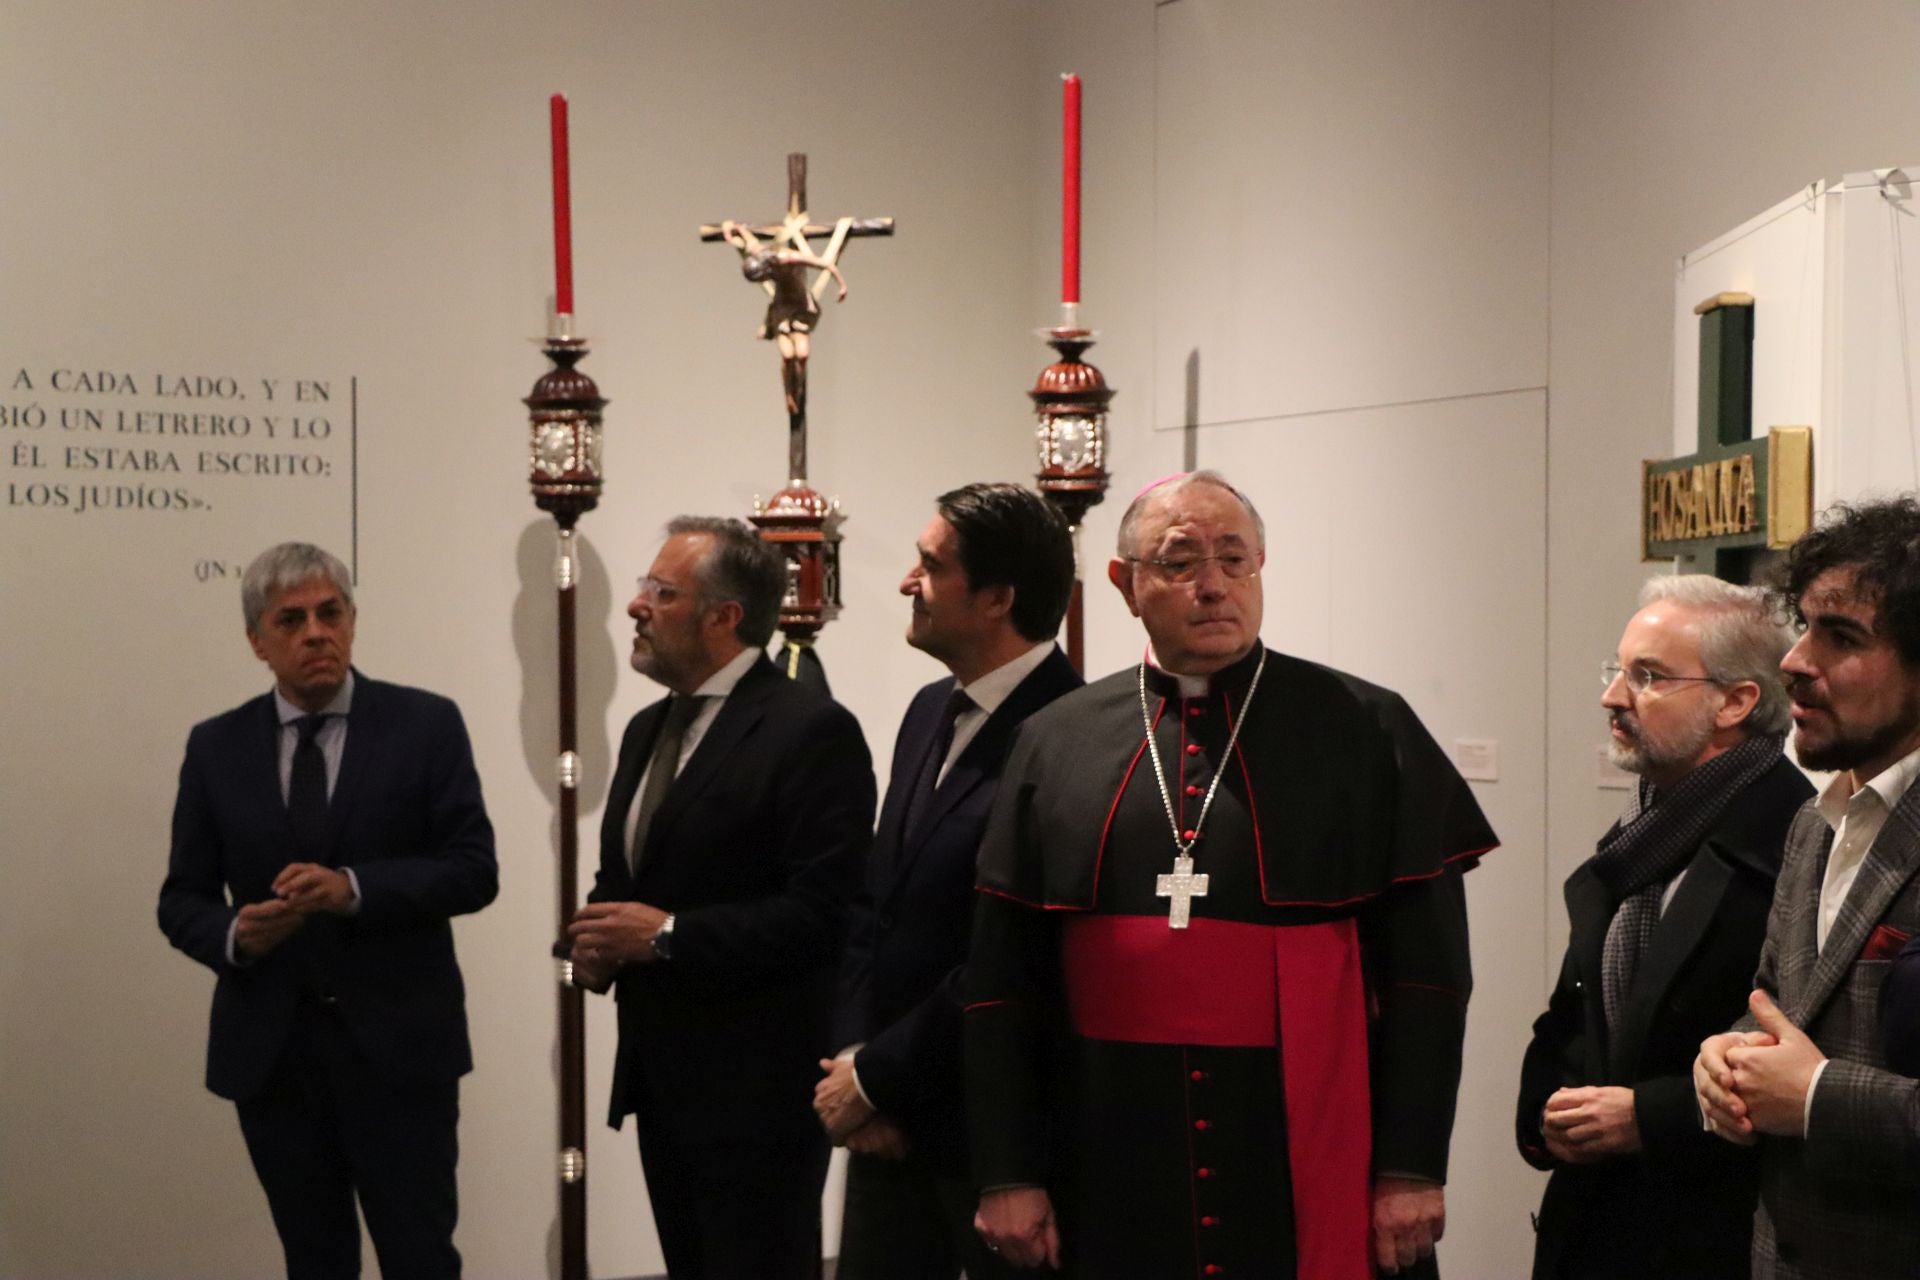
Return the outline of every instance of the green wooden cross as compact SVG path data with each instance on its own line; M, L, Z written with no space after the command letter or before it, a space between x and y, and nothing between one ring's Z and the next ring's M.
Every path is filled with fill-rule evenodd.
M1688 556L1710 561L1714 575L1736 583L1749 581L1762 551L1787 546L1806 529L1811 513L1811 444L1809 427L1775 427L1764 442L1752 439L1752 398L1754 299L1750 294L1722 292L1696 307L1700 320L1697 451L1690 455L1642 464L1642 557L1649 560Z

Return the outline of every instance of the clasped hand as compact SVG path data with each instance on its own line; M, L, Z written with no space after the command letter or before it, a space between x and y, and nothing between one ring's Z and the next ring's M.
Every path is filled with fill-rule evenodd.
M292 863L283 868L271 885L272 899L241 905L236 914L234 942L238 954L256 959L276 949L301 928L308 916L315 914L346 914L354 904L352 883L343 871L311 863Z
M1693 1070L1695 1093L1708 1128L1722 1138L1740 1145L1752 1145L1762 1133L1780 1136L1804 1136L1807 1095L1816 1069L1826 1059L1814 1042L1781 1012L1764 990L1753 991L1748 1004L1760 1030L1722 1033L1704 1040Z
M1556 1090L1547 1100L1542 1116L1542 1132L1549 1154L1567 1163L1592 1163L1609 1156L1630 1154L1641 1149L1633 1090L1619 1086L1585 1086Z
M567 930L571 943L570 957L576 985L595 991L605 991L620 968L626 965L651 963L658 958L652 941L669 914L659 908L640 902L611 901L587 904L579 909Z

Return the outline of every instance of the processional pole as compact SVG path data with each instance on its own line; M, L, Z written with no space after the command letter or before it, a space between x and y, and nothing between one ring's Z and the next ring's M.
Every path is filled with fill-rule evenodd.
M1079 319L1080 181L1081 80L1076 74L1063 75L1063 182L1061 318L1059 325L1041 332L1059 358L1043 370L1030 393L1039 420L1036 436L1039 466L1036 486L1069 526L1074 551L1075 577L1066 618L1067 655L1076 670L1084 672L1083 565L1080 530L1087 512L1103 500L1110 478L1104 466L1107 409L1114 394L1098 368L1080 358L1095 343L1095 332L1082 326Z
M814 223L807 209L807 155L788 154L788 203L781 221L755 226L729 220L700 226L701 241L726 243L738 251L746 279L759 285L770 300L758 337L777 344L789 431L788 482L763 503L756 494L750 520L760 531L760 538L782 550L789 574L778 621L785 640L781 665L789 677L825 687L825 674L812 646L820 630L841 611L840 527L846 518L837 499L829 500L809 484L807 467L807 373L813 332L825 315L819 303L830 281L838 284L838 300L846 298L848 288L837 264L849 239L893 235L895 219L841 217L830 223Z
M558 93L550 99L557 293L543 350L553 365L537 382L524 402L530 411L530 483L536 505L553 516L558 536L554 567L557 604L559 729L558 782L558 920L554 953L559 959L559 1145L557 1163L560 1216L561 1280L587 1280L585 1066L583 991L574 984L566 930L578 903L578 785L581 773L578 751L575 606L578 563L574 527L580 515L596 507L601 490L602 399L593 380L575 367L588 353L587 341L573 333L567 101Z

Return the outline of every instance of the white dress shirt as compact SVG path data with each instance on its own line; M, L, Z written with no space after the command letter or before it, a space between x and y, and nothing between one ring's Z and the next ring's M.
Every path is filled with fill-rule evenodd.
M343 757L355 676L350 669L337 695L317 713L328 717L313 736L324 760L327 798L331 802ZM299 736L298 722L309 713L288 700L276 686L273 696L278 725L278 773L284 805L289 797L293 759ZM236 945L237 913L227 932L226 955L229 964L243 968L251 961L239 955ZM351 867L342 867L351 895L346 914L354 914L360 909L361 897L357 876Z
M972 705L956 716L952 741L936 780L936 786L943 782L949 770L991 716L1021 682L1047 658L1054 648L1054 641L1048 640L1036 644L1026 652L968 684L958 685L959 690L967 694Z

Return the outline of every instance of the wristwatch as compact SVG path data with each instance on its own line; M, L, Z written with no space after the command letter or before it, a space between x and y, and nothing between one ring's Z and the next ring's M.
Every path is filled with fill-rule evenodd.
M672 956L672 938L676 916L672 913L668 913L651 940L651 948L655 957L660 960L670 960Z

